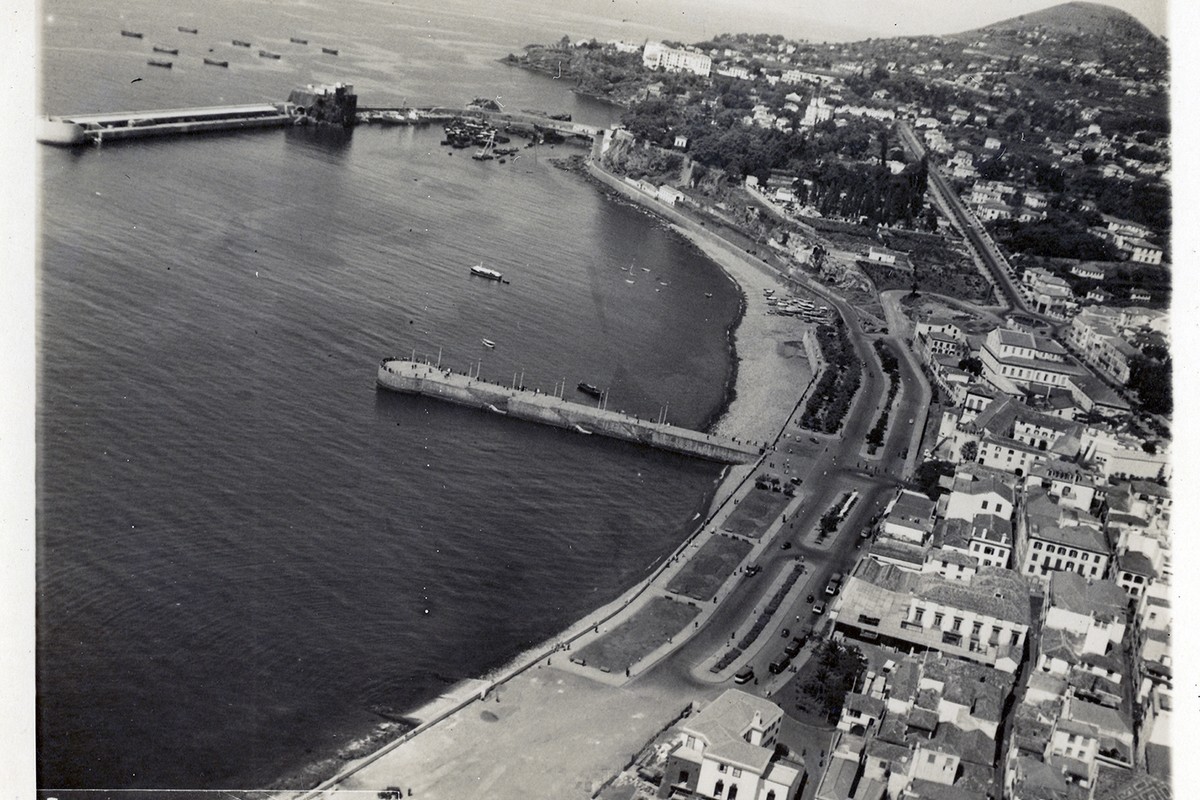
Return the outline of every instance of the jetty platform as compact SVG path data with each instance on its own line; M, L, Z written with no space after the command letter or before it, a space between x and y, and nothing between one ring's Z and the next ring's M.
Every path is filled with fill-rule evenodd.
M727 464L743 464L755 462L763 453L762 446L737 441L568 400L558 396L499 384L423 362L400 358L386 358L380 362L376 385L387 390L430 397L519 419L536 422L585 434L595 434Z
M281 127L290 123L292 118L284 104L254 104L195 108L55 116L42 121L38 138L44 143L70 145L89 141L99 143L107 141L210 131L252 128Z

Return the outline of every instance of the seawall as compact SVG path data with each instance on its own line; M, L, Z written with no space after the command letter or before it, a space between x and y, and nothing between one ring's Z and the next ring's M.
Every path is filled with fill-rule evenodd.
M762 451L759 443L750 444L569 401L556 396L492 383L467 375L452 372L429 364L402 359L384 359L379 366L376 385L387 390L431 397L466 406L488 410L495 413L587 434L601 435L727 464L746 464L757 460Z

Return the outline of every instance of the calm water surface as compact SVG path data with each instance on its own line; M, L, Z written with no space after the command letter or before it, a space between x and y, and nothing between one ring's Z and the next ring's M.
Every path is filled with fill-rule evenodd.
M44 148L39 311L38 623L39 781L41 789L271 788L379 723L378 711L403 712L556 633L637 580L687 533L719 474L714 465L374 390L377 360L416 351L496 379L549 389L562 379L611 387L612 405L647 417L669 402L672 422L701 426L719 409L730 366L725 333L738 312L738 293L714 265L650 218L550 164L569 148L526 150L510 164L480 163L439 146L440 130L361 128L349 134L300 130L231 134L68 151ZM560 83L494 63L526 42L558 38L567 18L489 23L459 5L340 4L336 14L307 3L83 4L60 0L46 4L44 108L55 113L281 99L294 84L341 79L354 83L363 103L464 101L499 94L507 105L569 111L582 121L605 124L615 111L575 97ZM148 73L144 62L153 43L181 47L176 68ZM471 279L467 268L481 261L506 273L509 286ZM234 37L285 54L270 64L227 44ZM199 65L209 46L232 61L229 71ZM324 44L342 50L337 60L311 52ZM144 31L144 41L119 36L121 27Z

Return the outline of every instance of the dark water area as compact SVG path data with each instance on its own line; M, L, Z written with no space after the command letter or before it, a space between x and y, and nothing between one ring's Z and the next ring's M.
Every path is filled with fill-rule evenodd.
M671 422L699 427L720 408L731 365L726 334L739 309L739 293L715 265L643 212L607 197L550 160L579 150L537 148L506 164L476 162L439 145L440 130L362 127L348 134L301 129L157 140L76 150L42 149L38 350L38 786L62 797L98 795L62 789L265 789L374 729L378 709L411 710L463 678L478 677L554 634L633 584L690 532L720 471L712 464L375 390L373 375L381 357L416 352L503 382L521 375L527 387L584 381L611 388L610 406L651 417L669 403ZM571 111L581 122L608 123L612 108L577 98L557 82L496 64L494 59L548 32L464 24L475 17L449 4L438 13L352 3L331 15L312 5L205 3L167 9L147 2L101 7L47 3L45 108L53 112L172 107L283 98L294 84L341 79L354 83L362 102L440 102L499 95L516 106ZM214 77L189 66L130 85L128 76L153 44L177 45L176 25L199 27L204 48L237 37L285 54L280 63L248 62ZM342 48L335 66L287 50L292 34ZM506 274L508 286L469 277L469 266L481 262ZM146 31L143 42L118 35L121 27Z

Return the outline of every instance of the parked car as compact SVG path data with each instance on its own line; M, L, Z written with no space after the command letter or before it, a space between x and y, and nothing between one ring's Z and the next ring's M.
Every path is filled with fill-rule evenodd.
M784 651L788 656L793 658L800 653L803 645L797 638L793 638L792 641L787 644Z
M811 593L807 595L806 602L810 604L812 604L815 600L815 595Z
M841 584L843 580L843 575L840 573L835 573L830 579L825 589L825 594L832 596L836 594L840 589Z
M736 684L745 684L753 680L755 676L754 671L752 666L747 665L740 670L735 674L733 679Z
M825 611L825 607L824 603L819 603L814 605L812 609L812 613L817 616L822 615Z
M780 674L791 664L791 657L785 654L778 657L769 666L769 671L773 674Z
M791 634L790 629L786 627L781 630L781 638L788 638Z
M781 549L785 550L789 549L793 546L791 541L785 540L781 543Z

